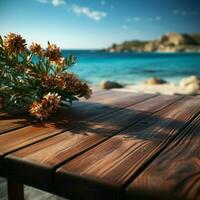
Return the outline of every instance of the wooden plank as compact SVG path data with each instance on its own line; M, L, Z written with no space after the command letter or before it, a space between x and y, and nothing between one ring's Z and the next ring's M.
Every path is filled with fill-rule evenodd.
M2 134L9 131L24 127L30 125L30 124L39 122L40 121L36 120L28 114L22 114L25 112L20 112L14 111L11 113L0 113L0 134ZM76 108L84 107L84 109L89 109L90 107L90 103L104 103L110 99L114 98L114 96L119 96L119 92L110 91L106 91L106 92L101 91L101 92L94 93L91 98L92 99L86 100L82 98L81 97L81 102L74 102L73 107L73 108L77 109ZM125 93L124 96L130 96L130 93ZM63 114L64 116L64 112L62 112ZM59 116L60 118L63 116Z
M96 119L107 114L121 109L126 107L130 105L136 104L140 102L155 96L156 95L138 94L130 94L126 95L117 97L113 96L107 100L107 104L93 103L88 104L88 106L82 106L78 108L74 107L70 107L64 114L61 120L49 122L42 122L19 129L10 132L2 135L0 135L0 157L10 152L23 147L44 139L52 136L64 131L64 130L68 130L77 126L85 122ZM129 101L125 101L123 100L129 97Z
M12 107L12 111L9 107L8 109L1 110L0 113L0 120L5 119L11 118L19 116L26 114L26 112L22 109L18 110L20 109L13 109ZM115 94L116 93L115 91L107 90L95 90L92 94L91 98L88 100L83 99L85 98L80 98L80 101L89 101L93 100L98 97L98 99L102 97L105 97L107 95L111 95L111 93Z
M172 200L176 199L200 200L200 115L195 120L190 123L175 139L142 173L130 184L127 190L127 199L158 199L162 199L163 195L166 199L170 199Z
M18 110L12 110L12 112L9 110L5 111L5 110L0 112L0 120L5 119L12 118L14 116L20 116L26 114L26 111L17 109Z
M36 122L36 120L31 119L31 117L27 115L20 115L22 116L17 116L12 118L4 119L0 121L0 134L2 134L11 130L12 130L26 126L31 124L32 123Z
M78 199L105 199L116 200L122 198L124 192L123 189L129 181L135 177L145 166L155 158L157 154L161 152L174 138L200 111L199 98L185 98L153 115L137 123L128 129L104 142L63 165L56 171L54 188L56 193L64 197Z
M105 106L111 105L112 101L115 107L116 106L122 106L123 108L122 101L122 100L129 97L134 98L129 102L124 102L125 105L129 105L129 103L136 102L140 99L142 94L123 93L123 97L119 95L119 92L117 92L111 91L113 92L108 92L100 96L96 95L89 100L87 102L86 100L79 102L74 102L73 106L74 107L65 109L60 112L59 111L59 116L52 116L49 120L53 121L58 120L58 118L63 120L63 118L69 118L69 114L72 109L74 114L78 111L80 114L80 108L82 113L86 114L86 112L90 112L92 116L92 112L93 112L93 116L97 111L98 110L103 110L101 114L104 114L107 107ZM27 126L31 124L39 122L40 121L36 120L32 117L32 119L28 114L26 115L13 117L13 118L4 119L0 121L0 134L13 130ZM149 98L153 96L142 96L145 98ZM113 110L116 110L117 108L112 107Z
M168 105L182 98L178 96L158 96L144 102L126 108L101 118L85 124L70 131L65 132L56 136L45 140L32 145L28 147L12 153L5 157L2 162L5 168L4 175L9 176L16 177L20 177L26 184L30 184L36 187L40 187L42 189L50 189L53 177L53 170L64 162L74 157L115 134L121 131L137 121L145 118L149 116L151 112L155 112ZM145 105L148 103L149 107Z

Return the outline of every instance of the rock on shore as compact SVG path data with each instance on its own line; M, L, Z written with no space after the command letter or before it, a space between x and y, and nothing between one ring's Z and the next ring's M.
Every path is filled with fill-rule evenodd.
M145 82L145 84L150 85L164 84L165 84L168 82L164 80L156 77L154 77L149 79Z
M162 79L158 78L151 78L149 79L144 83L136 85L128 85L124 87L118 83L116 82L105 81L101 83L100 87L102 88L100 89L112 89L121 91L134 92L154 93L158 94L173 95L177 94L186 95L193 95L200 94L200 78L196 76L191 76L189 77L183 78L180 82L180 84L178 85L172 83L168 83L168 82Z
M200 78L196 76L189 76L191 77L187 77L181 80L180 85L180 87L185 88L186 91L188 91L188 93L194 94L198 92L200 89Z
M122 87L124 86L119 83L112 81L103 81L100 83L100 87L101 89L105 89L120 88L124 88Z

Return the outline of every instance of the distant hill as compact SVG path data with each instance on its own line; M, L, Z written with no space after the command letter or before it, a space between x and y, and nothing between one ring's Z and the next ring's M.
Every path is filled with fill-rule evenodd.
M126 41L121 44L114 44L110 47L104 50L111 52L134 52L132 51L141 52L200 52L200 33L189 34L175 33L169 33L164 35L158 39L151 41L140 41L138 40Z

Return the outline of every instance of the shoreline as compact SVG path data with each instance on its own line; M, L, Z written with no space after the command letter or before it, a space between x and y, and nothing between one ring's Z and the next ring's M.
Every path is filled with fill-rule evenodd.
M135 84L123 85L117 82L107 81L102 81L99 86L94 86L93 84L92 89L95 90L101 89L110 90L115 90L125 92L137 92L158 94L167 95L200 95L200 78L196 76L192 76L186 77L184 78L177 84L170 82L168 82L162 79L156 78L151 78L146 81L146 82L138 84Z
M200 95L200 91L192 91L189 89L184 88L172 83L167 83L169 84L150 85L142 84L132 85L128 85L123 88L116 88L111 90L115 90L125 92L134 92L138 93L139 92L155 94L170 95Z

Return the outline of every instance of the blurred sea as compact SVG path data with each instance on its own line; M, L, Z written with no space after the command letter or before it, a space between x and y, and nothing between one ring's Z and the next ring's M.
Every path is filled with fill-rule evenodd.
M151 77L158 77L166 80L170 82L177 83L184 77L192 75L200 76L200 53L111 53L98 51L86 50L63 50L62 52L64 56L71 54L77 57L77 64L69 70L78 74L80 78L84 80L93 85L97 85L103 80L108 80L115 81L126 84L131 84L142 83L147 79Z

